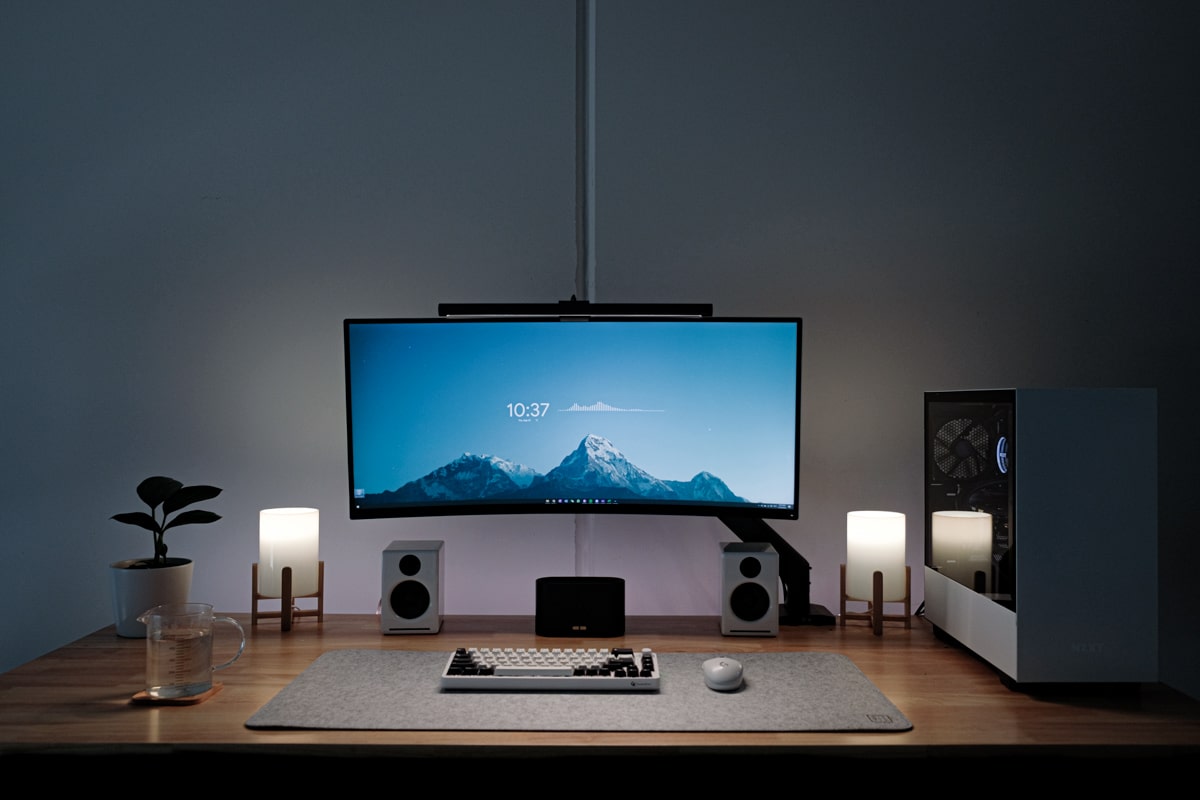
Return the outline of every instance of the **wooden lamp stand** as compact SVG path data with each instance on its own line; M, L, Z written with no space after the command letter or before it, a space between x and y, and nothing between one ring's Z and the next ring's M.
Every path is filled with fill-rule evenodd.
M875 635L882 635L884 621L904 622L904 628L911 628L911 567L905 565L905 583L904 598L896 602L903 603L904 614L885 614L883 596L883 574L879 571L874 572L872 578L872 599L848 597L846 589L846 564L840 564L841 597L840 618L842 626L847 619L869 620ZM867 602L867 610L863 612L847 612L846 607L847 600Z
M324 572L324 561L318 561L318 579L316 591L301 597L315 597L317 601L316 609L300 609L294 607L294 601L299 598L292 595L292 567L284 567L281 574L282 588L281 597L275 598L261 595L258 590L258 562L252 564L252 596L251 625L257 625L259 619L270 619L279 618L281 622L281 631L291 631L293 618L315 616L318 622L323 622ZM259 611L259 601L280 599L280 611Z

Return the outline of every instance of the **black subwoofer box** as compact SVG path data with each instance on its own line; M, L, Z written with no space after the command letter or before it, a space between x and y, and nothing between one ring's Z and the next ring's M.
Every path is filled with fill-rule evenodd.
M610 577L544 577L536 580L535 634L539 636L552 637L615 637L625 635L625 579Z

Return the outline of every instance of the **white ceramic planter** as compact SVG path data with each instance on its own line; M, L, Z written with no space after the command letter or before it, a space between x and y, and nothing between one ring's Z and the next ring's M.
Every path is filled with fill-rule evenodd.
M111 563L110 567L112 604L117 635L129 638L146 638L146 626L136 618L147 610L164 603L182 603L188 601L193 571L193 563L190 559L178 558L167 558L168 566L148 569L130 567L143 559L132 559Z

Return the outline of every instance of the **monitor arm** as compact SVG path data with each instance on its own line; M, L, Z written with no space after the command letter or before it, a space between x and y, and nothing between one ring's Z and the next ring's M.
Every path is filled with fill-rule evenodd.
M763 519L754 517L721 516L721 522L745 543L769 543L779 555L779 575L783 588L783 600L780 611L780 625L834 625L835 616L825 607L810 602L810 576L811 568L809 562Z

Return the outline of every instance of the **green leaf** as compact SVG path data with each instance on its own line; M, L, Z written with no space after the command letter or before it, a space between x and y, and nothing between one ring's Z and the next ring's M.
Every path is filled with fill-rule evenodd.
M154 476L144 480L137 486L137 495L153 510L183 487L181 482L171 478L160 476Z
M163 508L164 514L168 514L197 502L213 498L220 494L222 490L214 486L198 485L187 487L182 487L164 501Z
M210 523L221 519L220 515L214 513L209 511L199 510L192 510L181 513L164 526L164 532L168 529L182 525Z
M159 532L159 526L155 519L150 515L144 512L130 512L114 515L111 519L116 521L137 526L156 533Z

